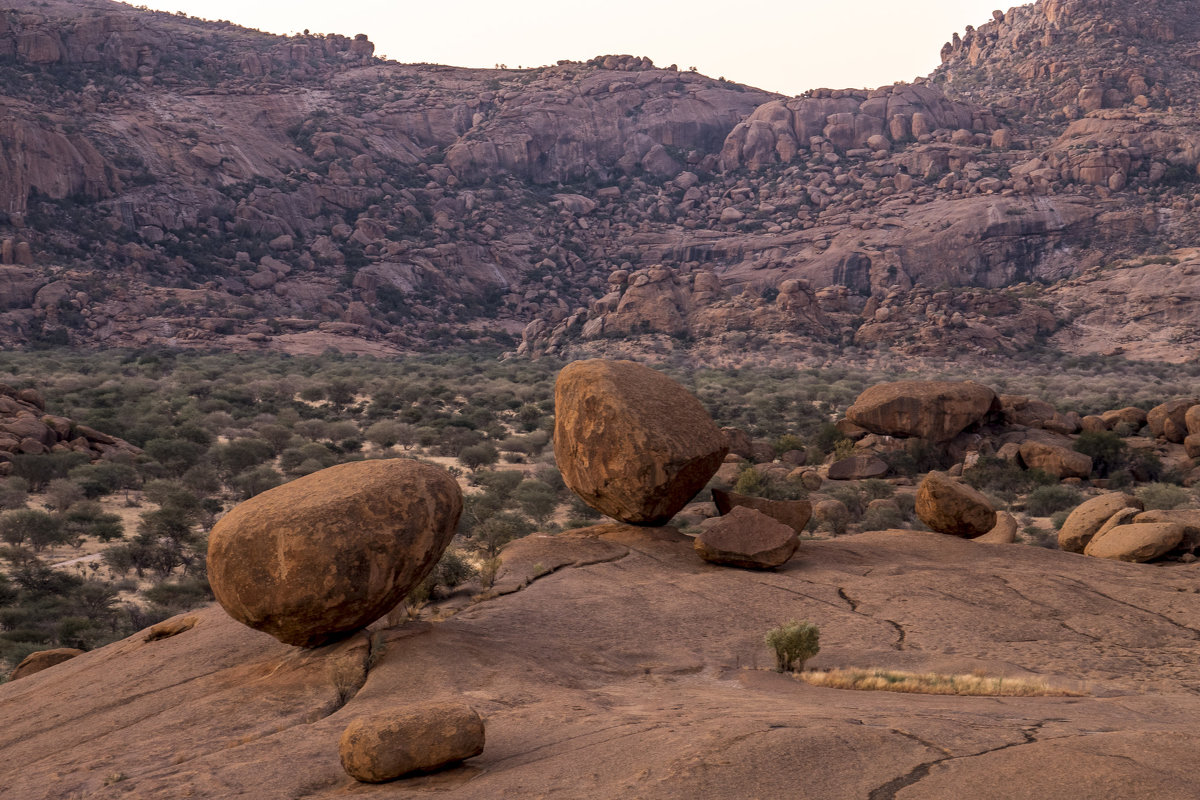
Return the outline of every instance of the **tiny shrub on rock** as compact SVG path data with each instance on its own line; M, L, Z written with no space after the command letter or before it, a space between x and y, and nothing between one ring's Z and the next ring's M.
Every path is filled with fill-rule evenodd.
M798 662L798 670L803 671L805 663L819 652L819 629L815 624L793 620L768 631L764 642L774 650L777 661L777 668L779 672L792 671Z

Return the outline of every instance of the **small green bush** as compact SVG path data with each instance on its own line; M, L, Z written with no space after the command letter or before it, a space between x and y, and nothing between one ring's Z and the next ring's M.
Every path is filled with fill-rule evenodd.
M866 511L860 522L860 528L864 531L871 531L896 529L904 527L904 515L899 509L885 506L877 506Z
M1049 516L1057 512L1071 509L1080 504L1083 498L1079 490L1067 485L1052 485L1037 487L1026 499L1026 510L1030 515L1040 517Z
M803 671L805 663L819 652L819 629L815 624L793 620L767 632L764 642L775 651L778 672L792 671L798 662L798 671Z
M1127 459L1127 447L1121 437L1110 431L1088 431L1080 434L1074 445L1075 450L1092 458L1094 475L1103 478L1108 477L1110 473L1125 466Z
M1173 509L1192 501L1192 495L1182 487L1163 483L1153 483L1148 485L1140 487L1135 491L1135 495L1142 501L1146 509Z

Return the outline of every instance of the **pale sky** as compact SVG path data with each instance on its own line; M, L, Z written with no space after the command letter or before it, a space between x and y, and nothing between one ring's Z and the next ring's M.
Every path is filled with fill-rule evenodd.
M564 59L584 60L600 54L623 53L649 57L659 66L697 67L702 73L790 95L814 88L871 88L928 74L939 64L939 50L954 32L989 21L994 8L1008 9L992 0L860 0L721 2L710 0L665 3L652 0L608 0L584 4L552 0L443 0L439 2L390 2L380 0L134 0L152 8L211 19L226 19L241 25L284 35L309 29L314 33L369 34L378 54L402 62L427 62L471 67L538 66Z

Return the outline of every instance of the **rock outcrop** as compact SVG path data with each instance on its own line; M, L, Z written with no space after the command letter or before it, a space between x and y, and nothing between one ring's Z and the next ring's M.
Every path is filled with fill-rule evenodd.
M995 528L997 521L997 514L986 497L976 490L939 472L930 472L918 487L915 504L915 513L932 531L968 538L975 538L987 534Z
M1118 525L1096 535L1085 548L1084 554L1093 557L1132 562L1145 562L1163 555L1179 545L1185 535L1183 526L1172 523L1137 523Z
M989 415L999 410L998 398L993 390L972 382L918 381L900 381L892 383L877 384L864 391L846 411L846 418L851 422L874 433L893 436L916 437L935 442L949 441L969 426L979 424Z
M719 514L727 515L736 507L747 507L760 512L792 528L798 534L802 534L812 515L812 504L806 500L773 500L724 491L720 489L712 489L713 500Z
M1058 535L1059 549L1067 552L1082 553L1100 528L1115 514L1125 508L1143 508L1142 501L1132 495L1121 493L1105 493L1089 499L1075 508L1063 523Z
M749 506L736 506L728 513L713 521L694 539L694 548L700 557L710 563L754 569L771 569L782 565L792 558L800 544L795 528Z
M8 677L11 682L32 675L81 655L85 651L75 648L56 648L32 652L21 661Z
M485 741L485 722L474 709L462 703L444 702L426 704L354 719L345 729L339 743L339 753L343 767L350 776L361 782L378 783L390 781L413 772L430 772L478 755L483 752Z
M728 451L727 439L694 396L662 373L629 361L588 360L570 364L559 373L555 389L555 456L565 484L594 509L623 522L653 525L665 522L685 506L716 472Z
M234 619L289 644L313 647L365 626L389 611L429 574L454 535L462 508L462 492L452 477L441 468L406 459L388 459L346 463L321 470L251 498L231 510L214 527L209 537L208 573L216 599Z

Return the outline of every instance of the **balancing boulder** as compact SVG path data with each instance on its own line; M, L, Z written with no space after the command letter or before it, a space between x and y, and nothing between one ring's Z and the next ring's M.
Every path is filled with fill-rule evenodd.
M629 361L596 360L579 361L565 367L557 378L555 398L555 455L565 483L590 506L613 518L633 524L656 525L668 521L701 490L721 465L729 447L726 435L717 428L699 401L680 385L659 372Z
M428 575L453 537L462 509L462 494L455 480L443 469L406 459L389 459L347 463L322 470L276 488L240 504L219 521L210 535L208 566L210 581L217 600L234 619L292 645L316 646L345 633L363 627L389 611Z

